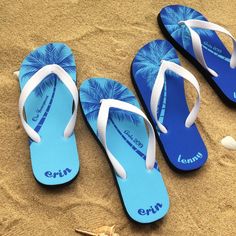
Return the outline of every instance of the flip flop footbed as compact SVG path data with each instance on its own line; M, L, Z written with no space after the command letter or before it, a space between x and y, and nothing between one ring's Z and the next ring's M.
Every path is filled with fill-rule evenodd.
M145 163L148 139L148 136L145 125L144 120L133 113L125 111L119 109L111 108L109 115L107 130L107 142L108 148L125 169L127 174L127 179L124 180L115 174L115 177L124 207L130 218L141 223L149 223L157 220L161 218L167 213L169 206L169 201L167 191L158 167L157 162L153 171L147 171ZM83 82L80 88L80 99L81 105L85 118L93 133L99 142L97 127L97 120L101 99L106 99L110 98L127 102L139 107L139 105L132 92L119 83L109 79L99 78L93 78Z
M37 181L46 185L57 185L67 183L77 176L79 169L79 162L76 142L74 134L68 138L64 138L64 130L71 117L73 101L71 94L65 86L55 74L51 74L44 79L35 89L28 98L25 105L25 114L27 122L41 137L41 142L37 143L30 140L30 153L33 173ZM22 89L30 78L40 69L49 64L57 64L63 68L71 77L76 83L76 69L74 57L69 47L61 43L50 43L31 52L24 60L20 69L19 76L20 88Z
M131 70L133 82L148 113L153 123L163 152L169 164L176 169L186 171L197 169L201 167L207 160L207 150L195 124L188 128L185 127L185 121L189 114L189 111L185 95L183 79L175 74L174 72L167 71L165 76L166 78L160 101L158 107L158 120L166 127L169 133L165 134L160 132L152 115L151 114L150 100L153 87L162 60L170 61L175 63L180 64L178 57L175 50L169 42L164 40L156 40L147 44L138 51L133 61Z

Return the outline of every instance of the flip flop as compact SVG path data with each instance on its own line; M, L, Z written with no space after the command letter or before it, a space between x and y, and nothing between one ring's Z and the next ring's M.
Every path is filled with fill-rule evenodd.
M193 9L182 5L170 5L162 9L158 16L158 23L163 33L172 44L187 58L200 70L217 93L222 100L231 105L236 105L236 85L235 81L236 73L235 66L236 68L236 43L234 38L231 33L221 26L210 22L200 13ZM232 55L232 57L227 49L216 33L218 31L225 34L231 38L233 42L234 48Z
M91 78L82 83L80 90L80 101L83 114L88 125L91 129L94 135L101 145L107 156L112 168L123 205L126 212L130 218L139 223L148 223L156 221L162 218L167 213L169 206L169 200L167 191L155 159L155 143L156 143L154 130L145 115L140 109L138 102L131 91L121 84L112 80L103 78ZM148 137L144 121L145 120L149 130L149 135Z
M59 185L67 183L71 181L77 176L79 169L79 161L76 142L74 132L74 128L77 114L78 96L78 92L76 86L76 69L74 57L69 47L61 43L50 43L34 50L24 59L19 72L19 80L21 92L19 102L19 110L22 123L24 128L30 139L29 143L30 149L31 162L34 176L39 183L46 185ZM74 101L74 110L72 114L73 99ZM23 114L24 109L26 121Z
M169 42L164 40L156 40L147 44L138 51L132 63L131 69L132 79L136 89L146 110L149 115L155 129L161 149L169 164L175 169L182 171L191 171L199 168L207 161L207 150L194 122L197 116L200 104L200 91L198 82L192 74L181 66L175 50ZM185 95L184 88L183 78L187 79L196 89L198 96L197 100L190 114L188 108Z

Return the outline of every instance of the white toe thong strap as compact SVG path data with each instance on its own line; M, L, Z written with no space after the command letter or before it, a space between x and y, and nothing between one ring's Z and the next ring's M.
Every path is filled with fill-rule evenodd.
M121 101L113 99L102 99L97 121L97 125L98 135L101 141L112 164L112 165L116 172L121 178L126 179L127 175L125 170L124 168L115 157L109 150L107 146L106 135L106 131L110 108L115 108L134 113L144 118L148 127L149 131L149 138L146 157L146 168L150 170L154 167L155 162L156 142L155 133L153 128L150 122L144 113L137 107L131 104Z
M168 70L173 72L185 79L187 80L193 85L197 92L197 99L193 108L187 118L185 122L185 127L190 127L195 121L197 117L199 111L200 105L200 87L197 80L196 79L193 74L192 74L187 70L181 66L175 63L169 61L165 61L163 60L159 69L159 71L154 84L151 96L150 106L151 108L152 114L155 120L158 127L162 133L167 133L167 129L163 124L162 125L158 119L158 115L157 114L159 101L161 96L164 85L165 79L165 72ZM170 79L175 79L175 77L174 77Z
M211 22L199 20L195 20L189 19L191 20L181 21L180 20L179 24L185 24L188 29L190 33L194 52L197 59L200 64L206 69L215 77L219 76L216 72L207 66L203 53L201 39L197 32L192 29L193 28L199 28L209 30L218 31L223 33L227 35L232 39L233 45L233 50L230 61L230 67L235 69L236 65L236 43L235 39L231 33L223 27Z
M74 102L74 110L72 116L67 125L64 131L64 137L68 137L73 133L75 125L77 113L78 101L78 91L74 81L73 80L70 76L63 68L56 64L50 64L52 65L47 65L42 68L35 73L27 82L23 88L19 99L19 112L22 123L25 130L28 135L33 141L37 143L41 141L41 137L39 135L34 129L30 127L26 121L25 122L23 111L25 103L27 99L33 91L48 75L53 74L57 75L60 80L62 81L70 92L73 98Z

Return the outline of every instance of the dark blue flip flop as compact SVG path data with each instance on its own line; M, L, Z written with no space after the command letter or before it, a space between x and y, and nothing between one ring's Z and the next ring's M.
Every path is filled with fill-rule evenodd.
M194 170L199 168L207 161L207 150L195 124L186 125L186 118L189 117L189 111L186 100L184 89L183 79L173 72L169 71L165 72L165 81L159 101L158 109L156 114L158 119L161 124L158 126L152 111L151 102L151 95L161 68L163 61L174 65L174 67L180 68L180 63L175 50L169 42L164 40L156 40L147 44L138 51L133 61L131 70L133 82L144 106L152 121L156 131L161 148L169 164L177 170L186 171ZM163 125L168 129L167 133L160 131L159 127ZM190 72L181 67L184 72L193 77Z
M180 5L171 5L163 8L158 15L158 23L163 33L166 37L173 45L175 47L201 71L207 80L214 89L222 100L231 105L236 105L236 68L235 70L236 62L236 50L233 51L232 57L227 49L216 33L216 31L222 32L231 37L236 48L236 44L234 38L227 30L220 26L210 22L199 12L191 8Z

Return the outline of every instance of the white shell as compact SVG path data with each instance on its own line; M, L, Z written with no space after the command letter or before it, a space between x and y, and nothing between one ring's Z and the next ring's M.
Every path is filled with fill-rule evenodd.
M19 78L19 71L16 71L12 74L15 76Z
M221 144L226 148L232 150L236 150L236 141L233 137L229 136L224 137L221 141Z

